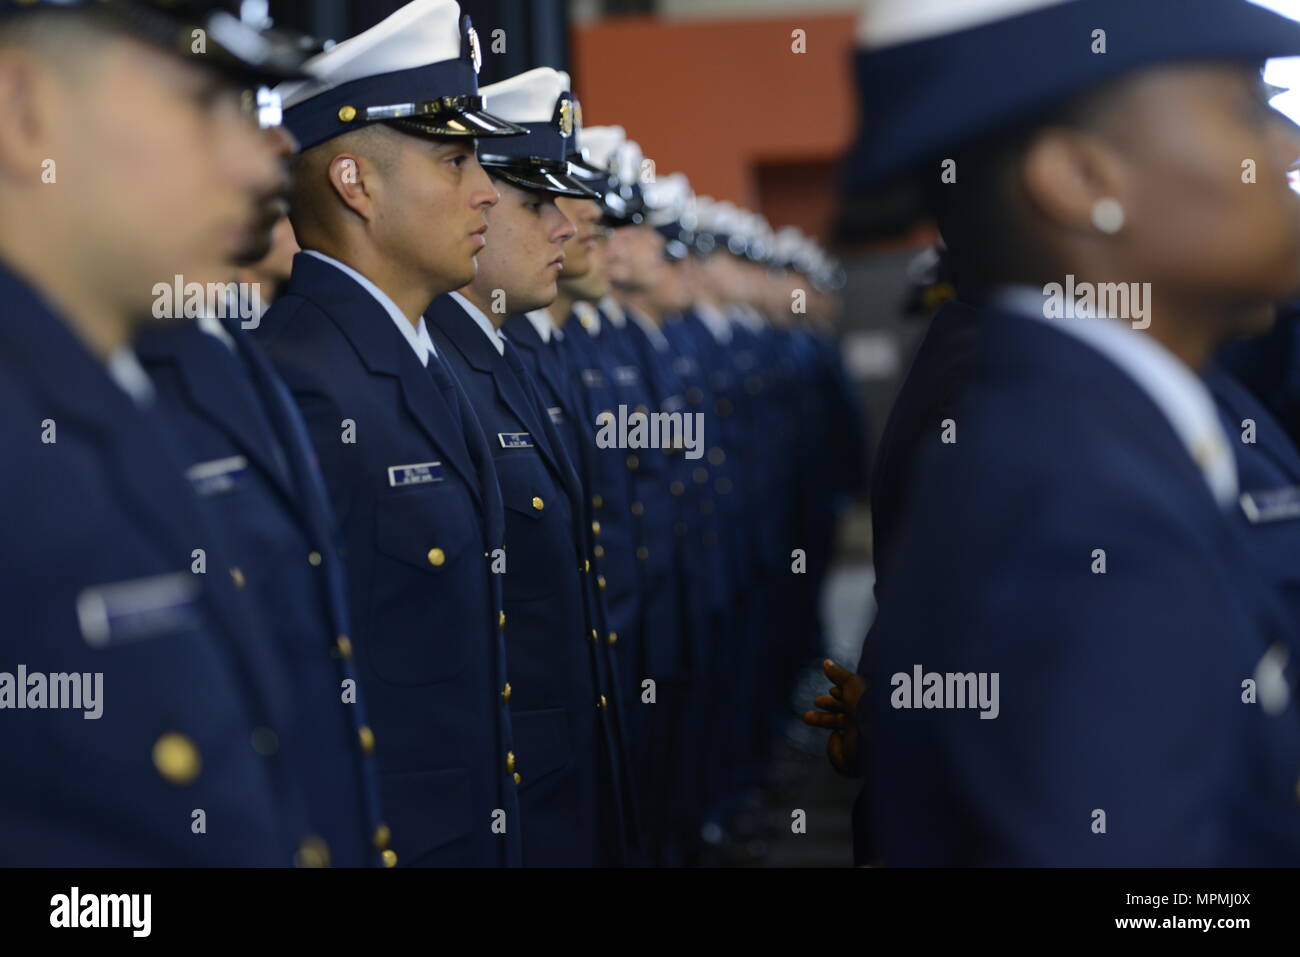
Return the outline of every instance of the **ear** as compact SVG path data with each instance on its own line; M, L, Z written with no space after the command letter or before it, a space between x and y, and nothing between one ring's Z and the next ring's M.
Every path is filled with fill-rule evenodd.
M330 185L345 205L364 221L369 222L375 218L375 199L381 187L381 176L376 166L364 157L354 153L340 153L331 158L326 172Z
M52 130L46 119L54 111L48 73L30 54L12 47L0 54L0 114L5 120L0 126L0 174L39 181L43 162L48 159L57 159L51 138Z
M1102 198L1115 198L1128 209L1127 177L1121 156L1098 136L1083 131L1061 127L1049 127L1035 134L1024 153L1018 169L1020 184L1032 208L1056 227L1097 236L1092 220L1093 208Z

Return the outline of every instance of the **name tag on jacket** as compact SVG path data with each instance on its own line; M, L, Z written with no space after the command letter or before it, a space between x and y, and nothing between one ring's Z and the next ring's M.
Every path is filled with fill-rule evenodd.
M1260 490L1244 493L1240 496L1240 503L1243 511L1249 521L1254 524L1261 524L1300 518L1300 486L1291 486L1277 489Z
M235 489L248 474L248 462L244 456L232 456L225 458L195 464L186 470L185 474L197 494L204 497L225 493Z
M198 626L197 602L201 589L193 573L178 572L90 587L79 593L76 602L77 616L84 640L93 647L102 648L162 635L186 632Z
M444 477L442 463L438 461L432 462L390 466L388 470L388 479L390 487L399 487L424 484L443 481Z
M502 448L510 449L521 448L534 448L530 433L524 432L516 433L498 433L498 437Z

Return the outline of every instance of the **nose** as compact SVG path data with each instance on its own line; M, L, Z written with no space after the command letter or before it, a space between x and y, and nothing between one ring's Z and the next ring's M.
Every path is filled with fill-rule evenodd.
M500 195L494 186L491 179L475 157L470 160L473 168L471 177L472 187L470 198L471 207L484 211L496 205L500 199Z
M551 232L551 242L561 245L576 235L576 228L572 220L567 217L557 206L552 206L556 219Z

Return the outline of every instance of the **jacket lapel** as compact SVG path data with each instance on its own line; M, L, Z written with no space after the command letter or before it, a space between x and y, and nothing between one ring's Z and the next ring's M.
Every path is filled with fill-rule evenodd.
M421 364L381 304L365 289L336 267L300 252L295 258L289 292L309 299L331 319L352 344L369 372L398 379L407 410L442 455L445 462L458 472L480 502L482 498L473 466L458 428L459 419L428 369Z
M133 519L146 529L150 539L165 543L177 570L189 570L194 549L202 546L192 536L213 536L179 462L168 450L169 436L163 417L156 409L141 409L113 381L103 366L76 338L69 327L25 285L0 268L0 298L6 305L0 325L0 352L10 357L41 396L57 428L81 431L96 441L111 464L107 473L131 508ZM278 697L269 681L279 672L269 648L240 610L239 603L225 600L230 587L215 570L209 569L205 606L217 620L226 640L221 645L234 655L268 713L276 714Z
M1267 409L1242 385L1222 369L1214 368L1205 375L1205 380L1219 404L1232 418L1234 427L1239 430L1244 419L1255 420L1258 432L1255 445L1277 465L1281 471L1293 481L1300 482L1300 456L1289 437ZM1253 491L1243 487L1242 492Z
M240 390L231 388L229 376L239 370L233 365L243 361L225 346L188 319L184 325L175 324L170 328L147 332L137 339L137 350L141 358L152 364L166 364L174 368L193 406L218 429L226 434L243 453L266 475L281 494L291 499L294 491L285 484L288 478L277 465L272 448L258 427L261 417L252 410ZM253 385L264 407L267 403L263 385L254 378ZM240 339L238 349L247 350L247 339Z
M526 318L521 323L511 327L512 339L518 347L535 355L540 377L556 397L564 413L572 418L574 414L573 399L568 378L562 375L559 365L562 360L554 344L544 342Z
M473 369L491 376L496 392L503 402L521 422L528 426L537 447L557 474L564 475L559 459L539 421L543 411L529 398L506 357L498 352L471 316L449 295L437 299L429 312L445 342L456 349ZM490 443L495 437L488 436Z

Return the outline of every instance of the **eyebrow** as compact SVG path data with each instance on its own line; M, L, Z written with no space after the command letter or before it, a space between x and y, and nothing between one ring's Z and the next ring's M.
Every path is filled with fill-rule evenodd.
M473 155L477 155L477 138L470 137L452 139L448 138L439 139L434 141L435 153L442 155L454 151L466 151Z

